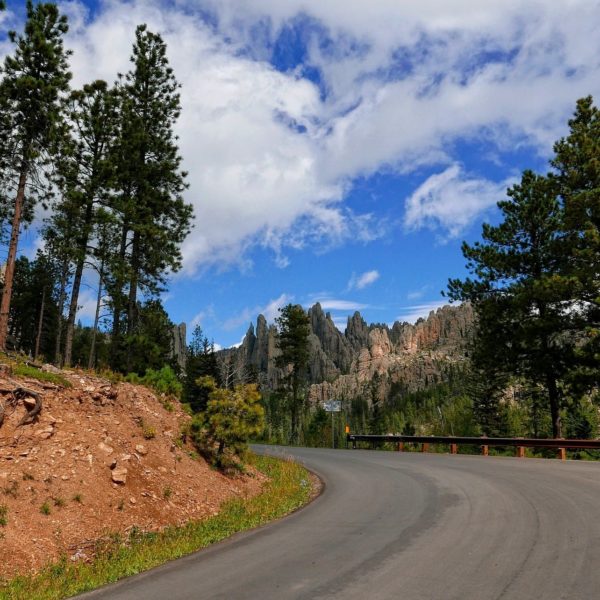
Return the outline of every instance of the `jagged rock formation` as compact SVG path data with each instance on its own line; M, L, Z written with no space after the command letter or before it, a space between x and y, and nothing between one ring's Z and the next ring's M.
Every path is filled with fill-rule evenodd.
M180 368L184 369L187 361L187 349L186 326L185 322L172 327L172 341L171 356L175 358Z
M471 305L446 306L430 313L427 319L421 319L415 324L395 322L391 328L383 324L368 325L357 311L349 318L343 335L336 327L329 313L324 313L320 304L315 304L308 312L311 328L308 379L310 385L309 400L316 404L332 399L352 399L361 397L369 402L386 399L393 384L408 392L419 390L436 383L446 381L453 369L465 362L465 347L473 327L474 317ZM256 373L263 389L275 389L285 374L275 365L279 352L277 346L277 331L274 325L269 326L262 314L258 318L256 329L251 325L240 347L221 352L221 359L229 364L229 368L239 374L247 373L249 369Z

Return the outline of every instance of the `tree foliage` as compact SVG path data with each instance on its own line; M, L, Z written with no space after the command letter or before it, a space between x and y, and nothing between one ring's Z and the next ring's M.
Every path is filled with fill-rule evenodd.
M0 101L2 112L0 120L0 166L2 180L10 185L15 193L14 203L11 207L12 224L8 255L0 306L0 349L5 349L12 290L13 278L22 218L36 201L36 194L44 184L40 171L57 147L57 143L62 133L61 95L67 92L71 75L68 69L68 54L63 45L63 37L68 29L66 17L61 16L56 5L51 3L33 4L32 0L27 0L26 6L27 16L24 32L21 36L13 31L9 32L9 39L15 46L14 54L5 58L0 86Z
M289 404L291 419L290 443L299 443L299 419L304 402L304 398L301 394L301 387L306 377L309 358L309 346L310 324L308 316L300 305L288 304L280 309L280 314L276 321L278 328L278 347L281 353L277 360L277 365L288 371L286 380L290 389Z
M212 453L216 464L221 467L232 466L232 457L242 457L247 448L248 441L262 432L264 425L264 412L260 402L260 395L255 384L246 384L236 385L233 390L218 387L214 379L210 377L205 377L200 379L198 383L209 389L209 398L206 409L202 415L203 425L203 447Z
M498 202L502 220L499 225L484 224L481 241L471 245L463 243L463 253L473 278L449 280L450 299L471 302L475 308L478 321L473 356L474 367L487 375L509 374L527 386L542 389L550 410L553 436L562 437L561 413L568 405L568 383L585 365L592 374L592 381L598 383L599 354L594 351L600 294L597 275L600 262L598 239L600 220L599 172L600 154L598 111L593 107L591 97L578 102L575 117L569 123L571 134L555 145L556 156L552 163L556 170L544 176L525 170L520 182L508 190L508 199Z

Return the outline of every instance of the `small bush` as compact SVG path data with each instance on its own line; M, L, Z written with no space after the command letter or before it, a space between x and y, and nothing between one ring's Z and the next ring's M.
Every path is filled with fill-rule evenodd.
M72 499L73 501L81 504L82 502L83 497L81 493L77 493L73 495Z
M155 438L157 433L155 427L151 425L143 424L142 425L142 434L145 439L149 440Z
M172 494L172 489L168 486L164 488L163 493L163 497L165 500L169 500L171 498Z
M24 471L22 476L24 481L34 480L34 476L31 473L25 472Z
M5 505L0 505L0 526L4 527L7 525L8 521L8 507Z
M65 505L65 501L63 498L59 497L54 497L53 500L54 506L58 507L62 507Z
M173 370L168 366L164 366L163 368L157 371L153 369L147 369L146 373L143 378L140 379L140 383L149 387L161 394L165 394L167 396L173 396L180 399L183 388L182 384ZM168 406L164 407L169 410Z
M44 502L41 506L40 508L40 512L45 515L50 515L51 511L51 510L50 506L48 502Z

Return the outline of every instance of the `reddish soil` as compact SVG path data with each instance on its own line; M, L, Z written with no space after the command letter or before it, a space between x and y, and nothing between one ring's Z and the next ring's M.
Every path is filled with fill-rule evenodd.
M236 496L250 496L259 493L265 478L259 472L230 478L212 469L203 459L190 456L189 449L175 444L182 426L189 418L175 401L172 413L166 410L157 396L145 387L122 383L115 384L75 371L62 373L74 384L71 389L4 374L0 379L0 388L12 388L16 383L40 393L43 399L43 409L35 423L17 426L26 411L23 400L9 404L10 394L0 394L0 400L6 407L6 416L0 428L0 507L6 507L7 524L0 527L0 577L8 578L18 573L32 572L65 553L70 560L87 560L92 556L96 541L115 532L126 533L134 527L148 531L207 517L217 513L222 502ZM44 506L49 507L49 514L43 514Z

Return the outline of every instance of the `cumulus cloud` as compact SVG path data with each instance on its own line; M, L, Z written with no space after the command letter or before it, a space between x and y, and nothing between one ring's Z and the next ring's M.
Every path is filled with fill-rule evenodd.
M498 183L483 179L469 177L457 163L442 172L431 176L422 183L406 201L405 225L410 231L426 227L432 229L442 229L451 237L457 237L478 217L505 196L509 180Z
M353 274L348 284L348 290L356 289L360 290L371 285L380 278L380 273L376 270L370 270L359 275Z
M246 265L252 247L269 247L281 267L288 265L287 248L324 247L357 238L367 241L381 234L375 217L352 212L344 203L354 179L383 169L409 173L424 165L442 165L448 169L425 182L408 206L406 221L412 226L443 227L453 236L490 203L494 185L458 171L453 143L458 140L484 140L497 150L529 145L546 154L561 133L578 97L591 93L600 96L600 3L596 0L506 0L499 2L424 0L419 2L336 0L325 2L298 0L182 0L167 3L160 0L103 0L91 15L81 0L62 2L72 21L67 45L75 51L72 60L75 86L98 77L113 81L117 72L127 71L135 26L142 21L165 37L170 61L182 85L183 112L177 130L191 189L185 195L196 211L195 228L182 247L186 275L208 266ZM283 31L307 24L304 63L280 72L271 63L273 48ZM306 77L305 66L319 74L318 83ZM452 197L461 210L448 208ZM483 201L474 199L482 191Z

